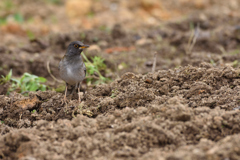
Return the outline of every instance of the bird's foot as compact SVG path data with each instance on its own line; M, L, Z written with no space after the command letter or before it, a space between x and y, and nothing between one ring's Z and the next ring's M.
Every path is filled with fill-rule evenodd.
M80 92L78 92L78 99L79 105L81 102L81 96L84 95Z
M67 104L68 101L66 96L63 96L65 97L61 100L61 104Z
M62 104L66 103L64 104L66 104L70 102L72 98L72 97L71 93L68 97L67 99L67 96L64 95L64 98L62 100Z

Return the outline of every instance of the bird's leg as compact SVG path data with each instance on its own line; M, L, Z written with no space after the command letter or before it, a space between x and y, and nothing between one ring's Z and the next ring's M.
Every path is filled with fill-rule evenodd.
M66 99L67 92L67 82L66 84L64 97L64 101L66 104L67 98Z
M77 83L74 87L74 88L71 89L71 91L70 95L69 96L71 100L74 92L75 92L78 85ZM71 85L71 87L72 87L72 86Z
M78 91L78 96L79 100L78 98L80 104L81 102L80 92L81 82L79 82Z

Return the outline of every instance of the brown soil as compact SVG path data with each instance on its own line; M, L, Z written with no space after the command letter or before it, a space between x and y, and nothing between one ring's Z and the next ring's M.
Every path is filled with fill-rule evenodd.
M17 93L6 94L10 83L0 84L0 159L19 159L24 160L37 159L138 159L183 160L187 159L206 160L240 160L240 71L239 66L240 56L239 52L240 35L239 24L240 16L218 15L208 11L204 11L204 16L200 13L195 13L181 21L165 22L158 26L145 27L135 30L126 30L123 24L116 24L110 31L95 29L65 33L54 33L27 42L20 46L16 44L3 43L0 47L0 75L6 75L12 67L14 76L19 76L26 72L46 77L50 86L57 86L62 85L53 80L46 67L49 61L52 74L58 78L58 64L65 51L68 44L74 40L82 40L93 47L86 51L86 56L91 57L95 55L103 57L108 68L103 74L107 77L114 79L112 83L90 87L84 87L85 92L82 96L82 103L78 104L78 98L76 94L67 103L63 103L63 93L58 93L54 91L44 91L30 92L27 97ZM188 43L194 33L198 37L192 50ZM151 73L155 51L157 55L156 72ZM198 29L192 30L191 25Z
M240 158L238 152L234 150L240 147L238 135L240 133L239 118L240 114L239 109L239 75L240 71L228 66L224 67L214 67L204 62L200 67L196 67L188 66L177 69L165 71L161 70L153 74L141 75L136 75L130 72L125 74L119 79L108 85L100 85L95 88L88 91L84 94L83 102L78 106L77 97L66 105L62 104L63 94L50 91L43 92L39 91L30 93L28 98L17 94L12 97L2 96L0 103L2 107L0 114L5 123L1 125L1 132L3 136L0 140L0 146L2 158L8 157L12 159L35 157L39 159L75 159L80 158L84 159L103 158L111 159L120 158L124 159L145 157L151 159L154 157L160 157L168 159L184 159L189 156L192 159L218 159L222 157L228 157L232 159L236 159ZM231 147L226 150L229 145Z

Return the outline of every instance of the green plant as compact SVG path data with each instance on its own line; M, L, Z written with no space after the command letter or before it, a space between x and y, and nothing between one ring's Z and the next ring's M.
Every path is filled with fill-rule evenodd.
M235 69L239 64L238 60L234 60L236 61L232 62L232 65Z
M101 84L106 83L111 80L110 79L103 76L100 72L101 71L106 70L106 65L104 63L104 59L100 57L94 56L96 57L91 58L92 62L86 57L84 53L82 53L82 55L86 62L85 62L87 73L86 75L87 83L90 84L94 81L95 84ZM98 77L94 75L97 74L98 76Z
M24 18L17 6L16 3L11 0L1 0L0 3L0 11L2 11L1 14L2 12L0 19L0 25L6 25L9 21L10 20L12 21L13 20L18 23L20 23L24 22Z
M1 7L6 10L10 10L14 8L14 5L12 1L10 0L3 0L2 3L3 6Z
M10 81L10 80L12 76L12 68L7 75L6 76L6 77L2 75L2 78L0 80L0 84L3 84L9 81Z
M0 18L0 25L3 25L7 23L7 22L6 18Z
M34 110L30 112L33 114L37 112L35 109L34 109Z
M23 16L19 13L15 13L13 16L15 21L21 23L25 20L24 19Z
M112 93L110 97L113 98L117 96L119 92L117 89L113 89L115 90L112 90Z
M212 59L211 58L210 62L213 66L214 65L216 64L214 60Z
M86 38L86 34L82 32L81 34L80 32L80 35L81 39L85 39Z
M87 14L88 18L92 18L96 15L95 14L94 12L90 12Z
M65 90L65 84L61 83L63 84L61 84L56 88L55 89L56 92L64 92Z
M25 74L19 79L17 79L11 78L12 84L9 91L11 92L12 91L19 90L20 94L21 93L28 91L35 91L39 90L44 91L46 90L46 85L42 84L40 84L46 82L46 79L42 77L38 77L38 76L27 73L23 73Z
M24 22L24 17L19 13L15 13L13 14L9 14L9 15L4 17L0 17L0 25L6 25L8 21L7 20L8 17L12 17L15 22L20 23Z
M63 4L63 1L61 0L45 0L45 2L55 4L55 5L59 5Z
M240 50L239 49L235 49L237 50L234 50L230 52L229 53L229 54L234 55L239 54L240 52Z
M31 40L35 39L35 35L32 31L28 30L27 29L26 35L27 33L28 38Z
M106 33L110 33L111 31L111 29L105 25L103 25L99 27L99 30L105 31Z

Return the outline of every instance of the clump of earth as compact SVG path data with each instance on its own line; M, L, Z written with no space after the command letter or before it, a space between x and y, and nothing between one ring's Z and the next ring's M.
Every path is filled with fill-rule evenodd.
M29 97L24 97L20 94L16 94L14 98L2 95L0 103L2 107L0 111L2 119L5 123L1 125L1 131L0 146L2 159L7 157L14 159L35 157L38 159L79 159L106 158L110 159L121 158L146 158L151 159L155 157L162 157L162 159L184 159L187 157L191 159L217 159L220 157L228 157L232 159L239 159L238 152L234 149L239 148L238 138L240 130L239 121L239 77L240 71L229 66L219 67L215 67L207 63L202 63L199 67L187 66L172 70L163 70L145 75L130 73L126 73L120 78L109 84L99 85L95 88L85 92L82 103L79 106L77 97L66 104L62 103L63 94L52 91L41 91L29 93Z

